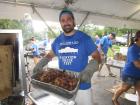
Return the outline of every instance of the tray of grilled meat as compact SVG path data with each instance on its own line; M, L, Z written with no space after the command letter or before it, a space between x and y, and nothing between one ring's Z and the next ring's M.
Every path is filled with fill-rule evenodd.
M33 75L32 75L31 79L32 77L32 84L33 84L41 88L46 90L57 94L67 98L72 98L76 93L79 87L80 80L79 77L80 77L79 73L66 70L65 71L57 69L49 68L48 68L45 70L40 71Z

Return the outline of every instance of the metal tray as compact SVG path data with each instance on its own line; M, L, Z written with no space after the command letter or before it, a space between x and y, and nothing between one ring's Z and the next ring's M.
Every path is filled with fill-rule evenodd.
M35 78L38 73L37 73L31 76L32 81L31 79L31 82L32 84L38 87L46 90L52 92L61 96L69 99L73 98L73 97L77 92L79 88L80 79L78 79L77 85L76 85L75 89L74 89L71 91L68 90L58 86L48 83L42 82L38 80L35 79ZM75 78L79 78L79 75L80 74L74 73L76 72L66 71L67 73L71 74L71 73L75 76L77 77ZM51 68L47 69L50 70L50 69Z
M37 105L74 105L76 104L69 104L71 101L73 101L73 103L74 103L74 100L65 100L67 99L58 96L54 94L52 94L47 91L40 89L36 89L38 90L34 90L33 92L28 93L29 98Z

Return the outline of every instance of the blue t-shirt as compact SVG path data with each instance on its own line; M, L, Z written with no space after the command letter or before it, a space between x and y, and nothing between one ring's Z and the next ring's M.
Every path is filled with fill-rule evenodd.
M96 45L98 46L100 43L100 39L96 39L95 42Z
M59 61L59 65L60 69L70 70L79 72L85 69L85 68L88 63L88 56L92 54L97 49L96 46L91 38L91 37L84 33L80 31L76 30L75 34L71 36L65 36L64 33L63 33L55 39L55 40L52 45L52 49L54 52L58 57Z
M46 47L48 42L46 38L43 43L44 47L45 45Z
M137 60L140 60L140 47L139 47L135 44L131 46L128 48L127 56L127 60L123 71L124 74L135 78L139 78L140 80L140 69L135 66L133 62Z
M109 38L108 36L103 36L100 41L101 48L106 56L107 54L109 47L112 47L112 42Z
M32 48L34 49L33 52L33 56L39 55L40 53L39 54L39 49L37 44L32 44Z

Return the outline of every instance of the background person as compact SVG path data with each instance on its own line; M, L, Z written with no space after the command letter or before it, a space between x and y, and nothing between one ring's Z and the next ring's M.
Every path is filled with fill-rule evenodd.
M101 51L100 46L100 38L97 34L95 37L95 43L99 52Z
M140 105L140 31L138 31L135 36L135 43L133 42L132 41L128 49L127 56L127 60L124 68L122 74L122 81L123 81L121 85L116 91L113 96L112 99L114 105L120 105L118 101L118 99L122 93L127 91L127 90L131 88L131 86L134 86L136 91L138 92L138 97L139 97L138 101L138 105Z
M115 39L116 33L114 32L110 33L109 35L105 36L103 36L100 40L100 44L99 49L101 50L100 53L102 57L102 61L100 65L99 70L98 76L100 76L100 72L104 64L105 62L106 64L108 50L109 48L113 51L111 52L114 52L114 49L112 47L112 40ZM115 76L111 71L109 67L107 66L108 67L109 75L111 76Z
M98 47L100 43L100 38L97 34L95 37L95 43Z
M39 60L39 55L40 55L38 46L34 37L33 37L30 39L31 43L31 50L33 54L33 59L35 64L37 64Z
M49 38L45 38L43 42L43 46L45 50L46 51L47 51L48 39Z

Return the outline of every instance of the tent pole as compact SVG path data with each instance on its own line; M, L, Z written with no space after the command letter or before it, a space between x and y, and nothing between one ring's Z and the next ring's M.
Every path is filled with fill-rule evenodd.
M132 42L130 42L133 36L132 37L133 31L131 28L130 33L129 44Z
M140 9L139 9L133 13L129 16L128 15L127 19L131 19L132 17L140 12Z
M86 16L85 16L80 25L78 28L79 30L80 28L86 20L88 17L90 13L91 12L87 12Z
M48 28L52 33L52 34L56 36L55 32L51 29L51 27L47 24L45 20L36 9L33 4L32 6L33 12L35 12L43 22Z
M127 48L129 45L130 39L129 41L130 37L130 31L128 29L128 33L126 34L128 34L127 39Z
M131 28L130 32L131 30L130 38L132 38L132 32L133 32Z

